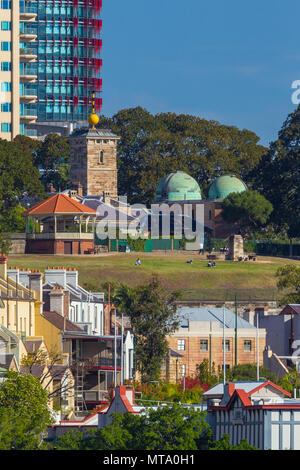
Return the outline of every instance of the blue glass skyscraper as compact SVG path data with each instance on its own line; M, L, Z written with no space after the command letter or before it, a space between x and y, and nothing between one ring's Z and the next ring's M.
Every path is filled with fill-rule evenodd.
M86 121L90 112L92 91L96 94L95 102L96 112L101 109L101 101L99 95L102 85L100 77L100 72L102 65L102 61L100 57L102 42L100 38L102 23L100 16L102 4L102 0L37 0L37 7L37 91L37 115L39 121Z
M102 0L2 0L0 5L2 20L0 26L1 68L0 73L1 91L0 136L9 140L19 133L33 136L35 132L39 135L57 131L57 126L65 127L69 124L86 122L91 110L92 91L95 91L95 111L100 112L102 104L101 95L102 81L100 76L102 64L101 54L102 44L101 34L102 26L101 14Z

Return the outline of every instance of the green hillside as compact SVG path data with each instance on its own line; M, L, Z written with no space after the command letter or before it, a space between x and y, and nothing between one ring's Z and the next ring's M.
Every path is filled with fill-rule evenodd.
M169 289L183 289L184 299L197 300L232 300L236 292L239 300L276 300L278 296L275 274L278 267L285 264L296 263L300 265L300 261L277 258L267 258L259 257L256 262L242 262L218 261L216 268L208 268L205 259L200 259L199 255L193 255L184 252L171 254L170 252L165 254L153 253L129 254L113 253L96 256L92 255L86 256L11 255L8 262L9 266L44 270L49 266L64 266L79 269L79 280L81 284L92 290L101 291L101 285L105 282L123 282L132 286L147 281L153 274L157 274L165 286ZM138 255L141 260L141 266L134 266ZM194 259L192 265L185 263L190 258Z

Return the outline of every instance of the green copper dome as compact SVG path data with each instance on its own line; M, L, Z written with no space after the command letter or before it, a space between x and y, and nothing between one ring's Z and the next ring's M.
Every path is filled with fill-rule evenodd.
M174 171L169 174L162 179L158 184L155 195L155 202L166 201L181 201L200 200L202 199L201 194L200 188L196 180L189 175L182 171Z
M209 192L208 199L224 199L231 193L240 193L247 190L247 186L243 181L232 175L224 175L215 179L209 188Z

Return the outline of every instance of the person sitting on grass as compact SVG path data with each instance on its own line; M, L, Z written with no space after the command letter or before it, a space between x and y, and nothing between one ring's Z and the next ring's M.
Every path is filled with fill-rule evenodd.
M137 259L135 264L137 265L141 265L141 262L139 258Z
M192 264L193 261L191 260L193 259L187 261L188 264Z

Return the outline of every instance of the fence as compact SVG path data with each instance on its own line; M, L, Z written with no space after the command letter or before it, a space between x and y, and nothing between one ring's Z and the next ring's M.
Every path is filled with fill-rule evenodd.
M255 250L257 254L267 256L265 255L274 256L282 256L286 257L293 256L300 256L300 242L293 244L285 243L263 242L257 242Z
M162 250L166 251L173 250L179 250L184 249L183 247L182 240L176 239L149 239L145 240L145 243L141 243L137 244L134 240L130 241L130 240L113 239L109 239L101 240L95 236L95 245L100 245L108 247L108 251L123 251L121 247L129 247L131 251L138 251L151 252L155 250Z

